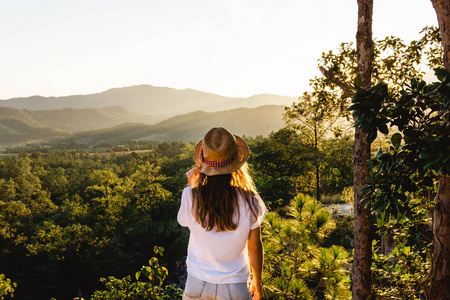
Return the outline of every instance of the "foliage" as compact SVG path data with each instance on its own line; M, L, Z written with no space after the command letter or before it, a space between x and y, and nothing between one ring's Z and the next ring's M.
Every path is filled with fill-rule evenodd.
M433 199L436 193L438 174L448 174L450 170L449 110L450 100L450 74L443 69L436 69L436 74L440 82L428 84L420 80L412 80L409 88L399 93L397 97L388 97L377 115L389 122L390 126L397 126L400 132L391 136L392 145L385 153L380 149L373 159L369 160L370 173L366 187L360 192L364 194L363 200L371 199L371 206L378 219L379 235L396 238L397 249L389 257L375 253L373 273L378 277L374 288L380 296L393 295L409 295L417 298L420 292L426 294L429 285L427 274L431 257L432 239L430 223L434 205ZM388 259L395 258L394 266ZM369 130L376 130L374 125Z
M360 192L365 193L363 200L371 196L373 212L383 212L383 216L386 220L392 217L395 219L403 216L412 217L412 211L417 207L423 205L422 201L417 200L417 196L422 197L426 195L433 190L436 173L431 171L424 171L418 172L417 167L417 162L411 154L407 151L402 149L392 147L386 152L379 151L374 158L369 161L369 167L371 168L368 179L368 185Z
M156 246L153 248L154 255L149 261L149 266L142 266L141 270L135 274L136 281L132 283L131 276L127 276L121 279L116 279L115 277L111 276L107 278L101 278L100 281L105 284L107 290L99 290L95 291L90 300L124 300L147 299L161 300L164 299L172 300L181 299L183 291L177 288L174 284L162 286L168 274L168 270L164 266L160 266L159 262L155 255L162 255L164 248ZM143 277L145 281L140 281L141 277Z
M374 41L374 53L372 69L372 79L376 82L384 82L394 94L405 88L413 78L422 78L426 72L421 69L425 65L429 71L430 69L443 66L441 41L438 27L426 27L421 31L422 37L418 40L414 40L407 44L399 38L394 36L388 36L383 39ZM336 96L331 98L342 108L341 113L349 106L348 97L338 97L343 94L342 89L348 90L345 93L354 91L353 87L347 83L353 82L356 76L357 54L352 42L348 43L341 43L336 52L331 51L323 52L318 64L329 72L327 77L323 76L312 79L311 84L314 90L324 90Z
M144 289L149 283L126 277L147 261L147 255L157 243L166 248L165 256L161 260L168 270L173 270L186 252L188 235L175 221L180 195L186 183L185 172L193 166L192 155L194 144L172 143L149 144L125 143L129 148L154 147L153 151L125 154L111 153L107 155L90 153L79 150L41 148L43 152L21 153L15 156L3 157L0 162L0 267L20 288L15 291L15 296L20 299L47 298L65 299L82 293L86 299L95 290L108 289L107 284L113 289L124 290L132 286L137 289ZM311 154L303 147L296 133L288 130L280 130L265 138L247 139L251 149L251 161L254 178L268 205L282 212L284 204L299 191L314 191L307 183L311 182L310 163ZM339 189L346 177L334 178L338 170L346 173L349 168L348 162L350 139L338 139L325 142L323 150L334 154L335 159L324 160L324 164L334 171L326 174L330 189ZM164 286L165 293L169 293L170 286ZM309 231L314 233L315 227L310 225ZM103 285L97 278L103 278ZM168 278L173 282L178 278Z
M340 107L336 106L336 101L333 99L334 95L330 94L325 90L317 90L317 89L312 92L306 92L295 102L289 107L285 107L285 111L283 115L287 127L296 131L308 142L309 147L316 147L321 140L329 136L330 131L336 137L341 136L343 131L342 123L338 122L344 113Z
M316 197L319 201L322 193L321 184L321 178L323 166L323 161L326 155L321 148L321 145L325 139L329 137L331 131L336 138L343 136L342 123L343 114L339 112L341 108L337 106L333 95L322 89L320 90L317 89L310 93L306 92L295 102L289 107L285 107L284 119L288 128L298 133L302 140L302 144L311 154L309 159L314 167L312 172L315 176L315 191Z
M429 280L430 260L432 252L432 229L430 225L431 219L425 207L418 207L413 210L411 217L401 216L396 220L384 221L384 216L380 216L377 220L378 234L382 235L388 239L395 241L396 246L391 253L385 253L380 245L374 239L373 263L372 261L373 290L379 299L397 299L401 298L414 299L419 299L420 294L426 295L429 284Z
M328 154L322 151L321 146L323 139L332 132L336 138L346 134L349 122L348 111L354 111L353 116L356 121L354 126L360 126L368 135L367 139L370 143L376 138L378 130L386 134L388 134L387 119L379 114L383 101L387 96L388 87L394 91L400 91L411 79L423 76L424 72L420 70L420 66L424 64L433 67L442 65L439 29L434 27L427 27L422 30L422 38L407 45L400 38L392 36L374 42L373 73L372 77L381 83L368 89L362 89L363 83L360 77L356 76L356 51L351 43L342 43L336 53L332 51L322 53L319 64L326 76L317 77L309 81L313 91L306 92L291 106L285 108L284 118L288 127L296 131L304 137L304 147L308 147L312 157L311 162L316 168L311 170L315 177L316 198L320 199L321 193L332 193L322 183L322 172L327 169L323 163ZM352 105L348 102L349 96L353 96ZM354 81L353 85L347 84ZM341 89L345 90L344 94Z
M369 144L374 141L379 131L385 134L389 131L387 126L396 126L399 131L392 136L392 147L378 152L370 162L371 173L368 179L369 183L361 192L365 194L364 200L371 199L371 206L378 219L378 234L384 238L397 238L397 250L392 254L398 261L392 264L393 257L384 257L386 250L382 249L381 254L375 253L373 272L378 281L374 283L374 289L380 297L403 297L407 295L415 298L421 289L426 291L426 281L424 277L413 275L419 272L426 275L431 243L425 233L428 225L426 218L430 213L438 173L448 174L449 158L449 81L450 77L443 69L435 69L436 75L441 82L427 85L422 79L424 72L419 68L424 65L430 68L442 67L442 50L438 28L426 27L422 32L422 38L407 45L395 37L388 37L383 40L375 41L372 78L379 83L371 86L356 76L356 53L351 44L342 44L337 54L331 52L322 54L321 64L327 76L313 79L312 86L317 89L324 89L332 95L341 94L340 89L345 89L345 94L340 97L330 97L343 107L348 107L348 99L352 96L352 104L346 111L352 111L355 124L366 132ZM400 227L405 235L414 238L402 239L395 232ZM410 251L399 251L403 249L410 249ZM360 88L369 85L367 89ZM406 226L409 221L412 225Z
M276 132L272 132L267 139L261 137L247 141L251 151L250 161L253 178L262 197L270 209L278 209L288 204L289 200L299 193L314 194L316 182L314 167L315 154L308 146L302 136L293 130L284 128ZM352 141L348 135L334 139L325 139L319 149L321 162L321 189L329 194L340 193L344 187L351 185L352 181L352 172L351 147Z
M388 128L386 124L391 120L391 126L395 125L401 131L410 139L415 139L417 144L421 147L427 147L426 151L419 155L423 159L428 159L429 163L428 167L434 164L445 164L444 160L449 158L443 154L446 150L444 145L448 142L447 128L445 121L448 120L448 109L450 104L449 95L449 85L450 79L447 72L443 69L435 69L435 72L440 82L427 85L425 81L421 80L412 79L410 85L407 90L401 90L399 100L389 100L387 85L382 82L374 86L367 89L362 89L358 86L361 82L354 85L356 92L352 99L353 105L348 108L349 111L353 111L353 117L357 120L354 125L361 127L364 132L368 133L367 139L370 144L376 138L378 130L384 134L388 134ZM432 127L434 131L432 135L427 137L424 136L425 130L430 131L428 127ZM418 141L423 138L423 142Z
M354 203L354 190L353 186L351 186L343 189L341 196L341 201L345 203L352 204Z
M354 87L356 91L352 98L352 105L347 110L352 112L354 121L355 119L354 127L359 127L368 134L366 140L370 144L376 139L378 131L388 135L389 130L386 124L388 122L387 118L380 116L380 112L383 102L388 95L388 89L386 84L382 82L373 87L367 88L361 88L362 82L361 77L357 76L355 79Z
M335 223L329 211L323 208L319 202L303 194L299 194L292 200L287 208L288 212L288 218L283 218L275 212L269 212L265 219L262 232L265 252L265 267L263 275L263 283L266 299L347 299L349 295L349 274L347 270L349 255L341 246L333 246L329 248L322 247L323 243L335 229Z
M310 167L310 155L305 147L301 138L292 130L285 128L276 132L272 132L267 139L261 138L248 142L252 154L250 158L250 162L254 180L259 191L267 206L271 209L276 209L286 205L290 199L300 192L310 193L313 188L311 184L312 177L309 171Z
M15 288L17 287L17 284L13 282L11 282L11 280L12 279L6 278L5 274L0 274L0 299L2 300L7 299L4 297L13 297L14 295Z
M354 142L352 137L348 135L344 135L339 137L326 139L322 141L319 149L322 153L321 158L320 181L320 189L323 194L342 194L345 189L353 184L353 162L352 147Z
M437 74L442 82L427 85L422 81L413 80L409 89L402 92L399 100L385 104L385 109L379 113L389 116L392 126L396 125L401 132L392 137L393 145L386 154L380 150L370 162L372 169L369 179L370 183L362 192L366 194L365 198L372 197L372 208L377 211L386 211L386 218L393 214L394 218L400 214L407 214L410 210L407 206L416 204L408 198L420 192L421 188L432 188L439 173L449 174L450 170L450 138L447 134L450 130L449 120L450 90L450 75L443 70L437 69ZM402 138L405 144L401 145Z
M14 292L19 299L44 298L69 298L77 294L79 289L87 296L98 286L98 278L108 276L122 276L141 265L150 249L157 243L167 247L182 235L174 220L178 204L165 186L166 177L160 171L165 157L163 153L152 152L141 155L118 156L113 154L102 157L79 151L75 152L62 150L45 153L21 154L17 157L6 157L0 160L0 268L22 287ZM184 246L171 250L170 267L185 253ZM183 187L175 186L177 194ZM179 147L184 152L184 144Z
M325 247L330 247L334 245L341 246L345 248L349 253L354 248L353 244L354 238L354 224L353 215L344 214L338 210L333 212L335 215L335 219L336 227L335 229L324 242L323 245Z
M420 66L426 64L430 69L442 66L442 53L438 28L427 27L422 31L423 37L407 46L399 38L391 37L375 42L374 51L373 78L378 84L371 86L355 76L356 52L349 44L342 44L338 54L329 53L322 56L322 65L326 67L327 74L326 78L317 78L313 82L314 86L332 91L343 88L346 92L341 99L342 106L347 106L345 98L352 97L352 104L347 110L353 112L353 117L356 121L354 125L363 129L370 144L377 137L378 131L388 134L388 125L395 126L400 131L392 136L392 147L378 152L369 164L371 169L368 184L361 192L365 194L363 200L371 199L371 206L377 218L378 233L381 237L380 252L374 252L374 290L381 299L392 299L400 297L416 298L421 292L426 293L428 264L432 247L428 217L432 212L432 200L435 194L438 173L448 174L450 158L449 153L449 85L450 77L447 72L441 69L434 69L440 82L427 85L422 79L424 72L420 70ZM387 249L383 249L385 239L395 239L397 247L389 257ZM370 86L366 89L361 89L363 85ZM353 85L345 84L353 81Z
M424 164L423 169L435 170L439 173L450 174L450 150L449 152L450 138L448 134L450 130L450 73L442 69L435 69L435 74L439 81L428 85L423 81L419 80L412 80L410 88L402 92L400 98L397 102L391 103L386 108L386 113L391 121L392 125L398 126L399 130L403 133L406 145L405 149L418 154L419 160Z

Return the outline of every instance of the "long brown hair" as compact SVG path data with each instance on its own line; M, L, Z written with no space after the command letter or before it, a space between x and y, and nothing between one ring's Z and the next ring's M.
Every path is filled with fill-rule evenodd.
M256 220L259 209L255 202L261 201L258 194L254 183L248 171L248 165L246 162L241 168L229 174L210 176L201 173L193 189L193 204L192 208L194 216L199 224L208 231L215 229L218 231L231 231L236 229L238 224L234 222L233 217L237 214L239 218L238 193L241 193L249 207L252 214Z

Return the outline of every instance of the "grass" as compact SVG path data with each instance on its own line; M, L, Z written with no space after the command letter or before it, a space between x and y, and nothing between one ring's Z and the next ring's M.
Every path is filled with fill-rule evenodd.
M326 195L321 198L321 202L324 204L336 204L343 203L345 202L341 201L341 194L335 194L331 195Z
M324 204L340 204L345 203L352 204L353 202L353 187L347 187L343 189L342 193L339 194L325 195L322 197L321 202Z

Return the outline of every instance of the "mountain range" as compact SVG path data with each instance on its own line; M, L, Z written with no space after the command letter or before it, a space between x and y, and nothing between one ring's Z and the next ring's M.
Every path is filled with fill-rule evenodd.
M296 98L290 97L264 94L245 98L231 98L189 89L183 90L155 87L148 85L141 85L124 88L112 89L102 93L87 95L59 97L44 97L36 96L24 98L16 98L0 101L0 146L13 146L19 144L35 142L67 141L94 144L102 142L118 142L128 140L148 140L165 141L176 140L188 142L199 140L208 129L215 126L222 126L237 134L250 136L265 135L284 126L282 115L285 106L293 103Z
M140 123L129 123L110 128L82 132L70 135L64 142L73 143L82 143L92 145L107 142L114 142L119 143L129 140L177 141L182 141L186 142L199 141L208 130L213 127L221 126L226 128L235 134L241 135L252 136L262 135L266 136L272 131L276 131L285 125L281 115L284 111L284 106L276 105L267 105L255 108L239 108L225 111L215 112L207 112L199 111L170 118L155 125L148 125Z
M139 85L128 87L111 89L100 93L85 95L76 95L60 97L50 97L34 96L22 98L15 98L4 100L0 100L0 107L10 107L22 109L39 110L49 110L65 108L102 108L112 106L120 106L139 113L166 118L199 110L210 112L226 110L243 107L247 107L252 108L264 105L290 105L295 101L295 97L282 96L266 94L257 95L245 98L227 97L195 90L191 89L177 89L165 87L157 87L149 85Z

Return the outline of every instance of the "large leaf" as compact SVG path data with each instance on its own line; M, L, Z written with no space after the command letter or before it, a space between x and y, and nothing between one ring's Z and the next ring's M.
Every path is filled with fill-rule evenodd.
M402 135L399 133L395 133L391 138L391 142L396 149L398 149L400 146L402 139Z

